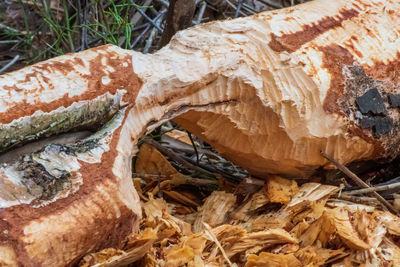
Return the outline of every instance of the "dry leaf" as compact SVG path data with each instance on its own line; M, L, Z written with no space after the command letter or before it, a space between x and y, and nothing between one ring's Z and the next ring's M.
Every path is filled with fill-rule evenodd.
M137 173L148 174L154 174L156 175L161 174L172 178L172 176L176 175L181 176L176 170L160 152L154 147L148 144L144 143L140 148L138 155L136 160L135 169Z

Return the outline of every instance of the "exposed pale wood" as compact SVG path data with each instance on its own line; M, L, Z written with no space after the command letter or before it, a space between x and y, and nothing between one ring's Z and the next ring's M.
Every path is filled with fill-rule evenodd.
M123 243L127 235L137 227L141 212L139 200L132 183L130 163L140 136L174 117L184 127L213 146L222 155L256 175L264 176L268 173L307 177L321 166L331 168L331 164L319 154L321 150L344 164L357 160L389 159L399 154L400 136L396 127L400 113L387 99L389 93L398 94L400 76L398 61L400 46L399 2L392 0L370 0L348 1L317 0L300 6L238 19L204 24L177 33L168 45L155 54L145 55L109 45L49 60L0 77L0 149L4 151L14 146L50 135L68 132L76 128L95 127L114 116L114 120L100 132L81 143L61 146L49 145L44 149L0 168L0 253L2 261L23 265L43 265L56 266L75 263L86 253ZM363 114L355 100L370 91L380 93L383 99L377 116ZM394 126L387 132L377 120L374 127L361 128L361 119L374 119L392 120Z

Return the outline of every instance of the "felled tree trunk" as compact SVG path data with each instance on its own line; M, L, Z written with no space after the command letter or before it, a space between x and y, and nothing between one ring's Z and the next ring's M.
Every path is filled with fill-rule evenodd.
M166 47L152 55L145 55L109 45L49 60L0 77L0 149L4 151L32 140L73 130L91 128L109 121L100 131L75 144L49 145L18 160L4 164L0 169L0 263L9 264L57 266L76 263L85 253L121 244L130 232L136 230L141 213L139 200L132 184L130 163L139 137L173 117L183 126L209 143L224 156L257 175L269 173L306 177L328 162L319 154L321 150L345 164L357 160L391 158L398 155L400 137L398 133L400 26L398 22L400 2L384 0L335 1L317 0L307 4L239 19L210 23L179 32Z

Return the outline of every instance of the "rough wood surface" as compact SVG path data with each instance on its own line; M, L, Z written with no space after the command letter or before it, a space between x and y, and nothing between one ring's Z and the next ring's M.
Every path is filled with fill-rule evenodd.
M389 158L398 155L400 138L398 131L399 113L396 102L399 79L400 26L398 17L400 6L398 1L369 0L347 1L316 0L307 4L239 19L209 23L178 32L168 45L153 55L145 55L109 45L49 60L0 77L0 150L49 135L102 124L104 118L115 117L103 130L77 144L48 146L0 168L0 260L11 264L56 266L73 263L88 252L120 244L137 225L141 213L138 197L132 185L130 164L138 138L167 120L174 118L183 126L209 143L224 156L257 175L273 173L289 176L307 176L328 163L320 154L320 150L345 164L355 160ZM90 110L103 111L100 117Z

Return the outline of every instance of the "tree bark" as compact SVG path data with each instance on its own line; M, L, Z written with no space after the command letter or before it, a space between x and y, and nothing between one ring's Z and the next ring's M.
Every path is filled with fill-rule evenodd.
M187 28L192 25L192 22L196 6L196 0L172 0L168 3L170 4L168 9L166 21L162 37L160 44L160 48L168 44L174 34L180 30Z
M2 150L45 136L104 124L104 119L114 118L98 132L75 144L49 145L0 168L0 263L57 266L76 263L86 253L123 243L130 232L136 230L141 211L138 197L132 185L130 164L139 137L166 121L175 118L181 125L209 143L224 156L258 176L269 173L307 177L320 167L329 167L327 160L320 156L320 150L344 164L357 160L389 159L398 155L400 148L398 97L400 76L398 60L400 53L400 26L397 15L400 10L400 3L396 1L377 1L317 0L307 4L239 19L209 23L180 32L162 49L153 55L145 55L109 45L55 58L0 77L0 146Z

